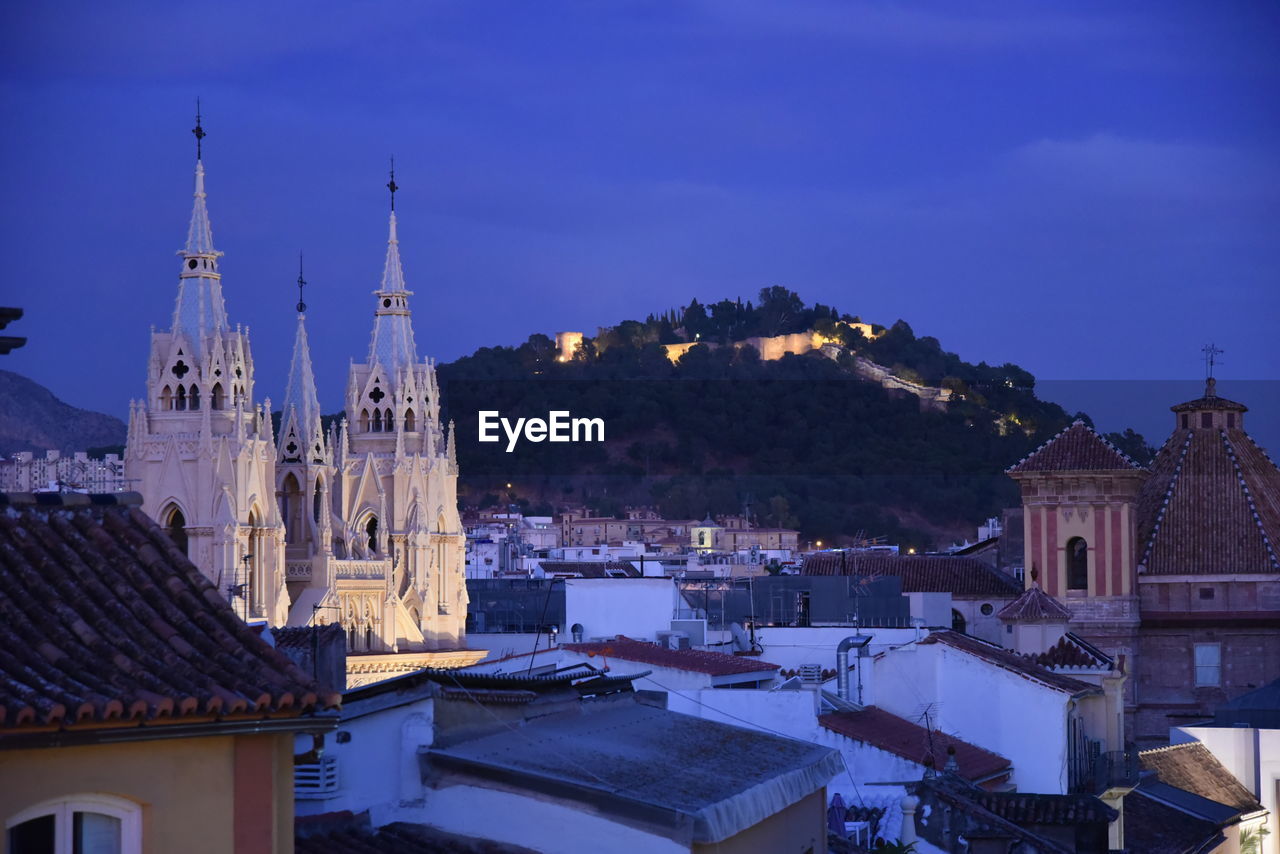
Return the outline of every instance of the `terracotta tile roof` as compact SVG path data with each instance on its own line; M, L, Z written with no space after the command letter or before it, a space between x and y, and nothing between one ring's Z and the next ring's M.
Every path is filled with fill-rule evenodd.
M1072 633L1065 633L1054 646L1042 653L1027 656L1032 662L1051 669L1069 667L1100 668L1111 669L1114 665L1112 659L1090 644Z
M948 592L959 595L1002 597L1018 597L1022 592L1022 585L1013 578L994 569L979 559L967 557L924 555L876 555L845 553L843 559L840 552L825 552L806 556L800 574L818 576L849 575L877 577L896 576L902 580L902 592Z
M1082 421L1076 421L1018 463L1007 470L1009 474L1046 471L1108 471L1117 470L1134 471L1142 468Z
M1117 812L1097 797L1083 794L1067 794L995 793L978 791L969 795L970 799L984 809L1006 820L1019 825L1044 825L1049 824L1072 825L1097 822L1108 823L1117 817Z
M975 656L1015 673L1057 689L1069 692L1073 696L1103 692L1100 687L1053 671L1019 654L958 632L946 630L934 632L919 642L920 645L943 644Z
M1148 796L1139 788L1124 796L1123 806L1124 818L1124 841L1129 850L1146 854L1209 854L1224 840L1216 824L1162 803Z
M316 683L241 621L211 583L178 551L164 531L140 510L140 495L0 495L0 740L8 733L57 729L88 730L106 726L297 716L337 705L341 695L321 692Z
M1200 742L1190 742L1143 751L1138 756L1144 770L1155 772L1161 782L1182 790L1233 808L1244 814L1263 809L1251 792Z
M1072 613L1056 599L1043 591L1036 581L1016 599L996 612L999 619L1010 622L1069 621Z
M654 644L620 636L615 640L600 642L563 644L562 649L586 655L612 658L652 665L703 673L713 676L726 676L779 670L779 665L747 656L737 656L724 653L698 650L674 650Z
M842 711L821 715L818 722L828 730L871 745L908 760L923 765L932 757L934 767L941 769L948 759L948 748L954 748L960 776L974 782L1012 771L1011 762L1004 757L937 730L932 731L874 706L869 706L860 711Z
M1197 399L1172 406L1171 411L1176 412L1207 410L1218 410L1244 412L1248 411L1247 407L1240 403L1216 396L1216 378L1209 378L1206 383L1205 395Z
M1136 511L1139 549L1139 571L1148 574L1276 573L1280 566L1276 551L1280 541L1280 470L1243 430L1188 429L1175 431L1158 453L1151 474L1140 492Z

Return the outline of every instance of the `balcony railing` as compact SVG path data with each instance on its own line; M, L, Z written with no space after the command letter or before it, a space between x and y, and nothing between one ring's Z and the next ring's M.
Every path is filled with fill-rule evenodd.
M1109 751L1099 752L1086 758L1079 766L1079 773L1073 775L1071 790L1078 793L1101 794L1112 789L1123 789L1132 788L1137 785L1139 774L1138 751L1132 747L1122 751Z

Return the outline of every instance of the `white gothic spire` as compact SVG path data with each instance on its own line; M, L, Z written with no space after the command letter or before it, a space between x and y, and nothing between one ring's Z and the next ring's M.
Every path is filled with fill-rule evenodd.
M299 313L292 359L285 394L282 405L282 431L287 430L290 416L295 417L298 432L303 441L311 441L317 437L322 437L320 411L305 326L305 314Z
M184 336L197 355L203 355L205 338L229 330L216 260L223 254L214 249L207 206L202 162L197 160L193 209L185 248L178 253L183 259L178 292L173 321L173 333Z
M418 361L408 301L413 292L406 289L398 246L396 215L393 210L390 216L388 247L380 290L373 292L378 300L375 312L375 322L370 345L369 365L377 364L394 376L403 369L412 369Z

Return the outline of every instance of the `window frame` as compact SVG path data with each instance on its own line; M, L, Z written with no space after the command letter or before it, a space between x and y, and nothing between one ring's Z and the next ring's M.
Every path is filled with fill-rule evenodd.
M1193 685L1197 688L1221 687L1222 683L1222 644L1218 642L1206 642L1202 643L1194 643L1192 648L1193 658ZM1216 660L1214 664L1201 663L1201 649L1214 651ZM1203 681L1201 677L1201 669L1212 669L1216 675L1213 681Z
M6 847L10 830L24 823L48 815L54 816L54 854L72 854L73 844L74 813L94 813L115 818L120 821L120 854L142 854L142 810L140 805L130 800L102 793L80 793L74 795L48 800L32 806L6 818L5 829Z

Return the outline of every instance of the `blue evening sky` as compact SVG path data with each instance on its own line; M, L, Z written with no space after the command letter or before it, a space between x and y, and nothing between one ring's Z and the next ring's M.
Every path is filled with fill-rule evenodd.
M204 101L209 204L231 320L251 326L258 396L282 397L292 337L298 250L306 252L308 321L324 409L340 408L348 358L364 356L385 248L387 156L396 155L402 249L421 353L447 361L483 345L521 343L531 332L584 331L699 299L747 296L776 283L881 324L902 318L970 361L1017 362L1043 379L1184 380L1202 376L1201 344L1223 346L1222 381L1280 379L1280 5L1268 2L855 3L814 0L327 2L53 2L5 3L0 18L0 299L28 313L10 332L31 338L0 366L34 377L70 403L123 415L129 398L143 395L149 325L168 325L190 208L194 98Z

